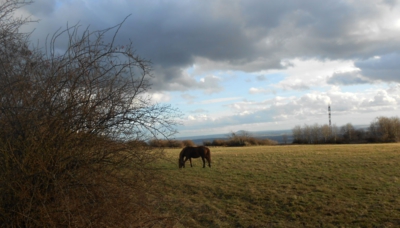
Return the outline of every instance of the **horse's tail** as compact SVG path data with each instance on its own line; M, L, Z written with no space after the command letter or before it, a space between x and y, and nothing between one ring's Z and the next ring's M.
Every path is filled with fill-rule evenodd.
M211 152L209 148L207 147L205 147L206 151L206 155L209 161L210 164L211 162Z

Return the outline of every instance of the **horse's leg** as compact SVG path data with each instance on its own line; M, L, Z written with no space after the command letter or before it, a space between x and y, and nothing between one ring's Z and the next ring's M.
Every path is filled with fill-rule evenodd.
M183 167L185 168L185 163L189 158L190 157L186 157L183 163Z
M207 156L206 158L209 166L211 169L211 163L209 158Z
M194 167L192 165L192 161L191 156L189 159L191 167Z
M202 158L203 164L203 168L205 168L205 161L204 156L200 157Z

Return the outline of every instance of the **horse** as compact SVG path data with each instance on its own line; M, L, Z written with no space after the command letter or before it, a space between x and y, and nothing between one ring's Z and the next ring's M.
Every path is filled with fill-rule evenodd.
M203 162L203 168L205 168L205 158L208 162L208 165L211 169L211 156L210 149L204 146L195 147L191 147L189 146L184 148L183 148L179 155L179 168L185 168L185 162L189 159L191 167L193 167L192 164L191 158L197 158L201 157ZM185 160L184 158L185 156Z

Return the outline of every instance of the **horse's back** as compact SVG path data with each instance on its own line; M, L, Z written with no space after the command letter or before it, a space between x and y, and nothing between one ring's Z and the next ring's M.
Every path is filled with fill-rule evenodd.
M208 156L210 154L210 150L206 147L204 146L192 147L188 146L190 147L185 147L182 152L187 156L189 156L193 158L197 158L201 156Z
M204 156L204 152L202 148L202 146L198 147L192 147L191 151L191 155L193 158L197 158L201 156Z
M208 156L210 153L210 149L208 147L204 146L200 146L198 147L204 154L204 155Z

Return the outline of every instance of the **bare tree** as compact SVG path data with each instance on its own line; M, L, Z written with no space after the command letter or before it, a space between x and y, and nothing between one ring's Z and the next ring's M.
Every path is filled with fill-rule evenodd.
M246 144L252 136L250 132L245 131L241 131L237 133L233 132L231 132L228 136L228 141L230 146L245 146Z
M340 131L342 135L347 142L351 142L355 140L356 140L356 131L354 127L351 123L347 123L347 124L342 126Z
M169 106L154 104L147 94L150 87L148 80L150 76L150 62L135 54L132 43L122 46L117 46L114 41L122 23L114 27L99 31L80 30L79 24L57 32L47 42L45 52L28 46L29 34L17 33L20 26L26 23L29 19L13 19L13 12L29 2L14 0L6 0L0 6L0 120L0 222L3 227L55 227L66 226L89 227L113 227L146 226L154 220L149 211L151 203L149 195L155 195L156 191L152 189L154 177L150 164L161 156L160 151L149 150L142 141L155 136L168 137L175 132L176 117L180 114ZM56 49L56 42L65 36L68 40L67 48L62 51ZM107 34L114 38L108 44L104 38Z
M293 143L302 143L303 139L302 129L300 125L296 125L292 130L293 138Z
M315 123L314 125L310 126L310 130L311 134L312 143L316 144L320 142L321 133L321 129L319 125L320 124Z
M332 137L333 142L337 142L337 139L340 131L339 130L338 126L335 124L334 123L331 127L331 131Z
M310 126L306 124L304 124L304 126L302 130L303 136L304 141L309 144L313 143L312 142L312 135L311 126Z
M380 116L382 117L377 117L370 125L369 129L370 137L372 141L391 142L395 142L400 141L400 119L397 117L391 117L391 118Z
M392 132L393 141L398 142L400 141L400 118L398 117L391 117L391 121L392 125L391 123L393 134Z
M324 143L326 143L330 140L332 133L331 127L329 125L325 124L321 126L321 133L323 140Z

